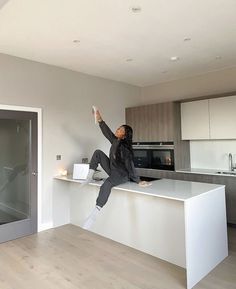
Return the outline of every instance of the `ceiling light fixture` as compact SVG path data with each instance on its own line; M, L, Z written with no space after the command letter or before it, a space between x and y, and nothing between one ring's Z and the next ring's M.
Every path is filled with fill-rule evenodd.
M186 42L191 41L191 38L189 37L185 37L184 40Z
M131 9L132 12L135 13L140 13L142 9L140 6L132 6Z
M169 59L172 61L178 61L179 59L179 57L177 56L173 56Z

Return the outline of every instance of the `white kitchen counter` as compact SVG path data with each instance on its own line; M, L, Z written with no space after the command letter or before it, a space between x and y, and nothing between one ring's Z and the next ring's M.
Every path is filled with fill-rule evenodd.
M142 187L137 184L133 182L128 182L124 184L114 187L114 189L137 193L147 195L176 200L181 201L186 201L194 197L200 196L201 194L205 194L211 192L220 188L224 188L224 185L220 185L205 183L193 182L176 180L168 179L161 179L159 180L151 181L152 185L147 187ZM70 176L63 177L59 176L56 176L55 179L72 182L79 183L84 183L80 180L75 180ZM103 181L93 181L88 185L101 186Z
M141 188L138 184L129 182L113 188L107 203L102 209L91 231L98 234L162 259L186 269L187 289L191 288L205 276L228 255L225 198L225 186L212 184L164 179L152 181L152 186ZM54 192L56 196L60 195L60 201L54 202L55 206L53 211L56 219L61 219L64 213L65 220L80 227L95 205L96 199L102 182L94 182L81 187L77 184L82 182L68 177L55 177ZM65 209L65 204L69 204L69 210Z
M233 172L224 170L216 169L208 169L194 168L190 168L188 169L176 170L176 172L184 173L201 174L211 175L218 176L236 177L236 173L234 170ZM216 172L221 172L223 173L218 173Z

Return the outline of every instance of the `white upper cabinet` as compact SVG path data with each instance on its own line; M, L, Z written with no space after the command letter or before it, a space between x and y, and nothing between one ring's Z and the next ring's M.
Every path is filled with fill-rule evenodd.
M213 139L236 139L236 96L231 96L229 97L225 97L210 99L209 101L210 123L210 138Z
M228 96L230 97L211 98L213 99L188 102L181 104L181 123L182 139L185 140L215 139L236 139L236 96Z
M181 103L181 126L182 140L188 140L193 139L197 140L204 139L209 139L210 137L209 126L209 101L207 100L199 100L201 101L196 101Z

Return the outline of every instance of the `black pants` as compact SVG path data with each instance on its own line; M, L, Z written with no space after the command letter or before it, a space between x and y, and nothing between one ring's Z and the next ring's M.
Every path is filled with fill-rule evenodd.
M90 164L90 169L96 170L99 164L101 165L101 166L109 176L100 188L99 194L97 199L96 201L96 205L103 207L106 203L108 199L111 192L112 187L119 185L128 181L128 177L129 176L125 177L118 175L115 169L111 168L110 164L110 160L106 155L105 153L100 150L96 150L93 155Z

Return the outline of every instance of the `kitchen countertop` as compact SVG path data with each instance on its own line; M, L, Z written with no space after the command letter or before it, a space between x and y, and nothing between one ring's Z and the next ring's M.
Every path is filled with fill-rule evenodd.
M220 185L205 183L185 181L166 179L159 179L161 180L152 181L152 186L142 187L137 184L133 182L128 182L115 187L114 189L132 192L141 194L146 195L154 196L169 199L176 200L185 202L193 198L213 191L221 187L225 187L224 185ZM70 176L55 176L54 179L76 183L84 183L80 180L75 180ZM103 183L103 181L94 181L88 184L90 185L97 186L101 186Z
M201 174L214 175L221 176L225 176L236 177L236 173L234 170L233 172L225 170L215 169L207 169L193 168L189 168L191 169L186 169L176 170L176 172L188 173ZM221 172L220 174L216 172ZM233 173L235 174L230 174Z

